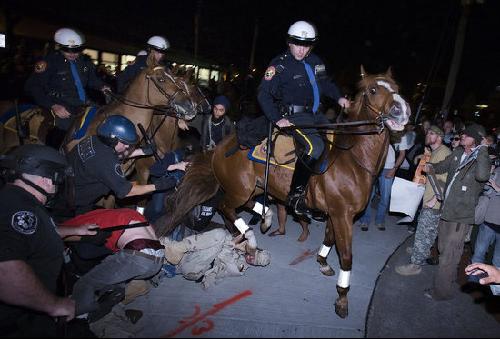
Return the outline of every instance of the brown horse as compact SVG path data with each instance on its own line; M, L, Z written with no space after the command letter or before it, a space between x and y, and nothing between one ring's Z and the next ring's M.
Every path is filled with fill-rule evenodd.
M98 126L108 115L122 115L128 118L137 126L141 124L147 129L149 128L155 112L161 112L175 119L192 120L196 114L196 105L191 98L189 89L184 78L175 77L164 67L155 65L150 57L147 63L148 67L143 70L130 84L123 97L119 96L115 96L115 102L101 108L88 127L84 136L78 139L71 139L80 122L76 121L74 125L68 132L66 136L65 151L68 152L82 139L86 136L95 134ZM139 135L139 127L137 129Z
M347 113L346 121L381 121L379 128L374 129L366 125L349 127L346 134L339 134L336 138L335 147L331 148L328 155L329 166L324 174L313 176L309 182L306 200L308 207L324 212L327 217L325 237L317 257L321 272L326 275L333 275L334 271L327 263L326 258L332 246L336 244L340 262L340 272L337 284L338 299L335 304L335 312L344 319L348 314L348 302L347 295L350 284L350 273L352 266L352 231L353 217L364 209L368 201L373 181L383 166L389 143L389 132L384 126L395 131L401 131L409 120L410 112L409 105L398 95L398 88L389 69L385 74L367 75L361 66L362 79L359 83L359 91L352 106ZM193 162L176 194L173 206L167 206L174 213L156 226L156 230L159 235L165 234L177 223L184 214L197 204L206 200L221 186L225 193L220 209L224 214L238 229L245 229L246 223L236 215L235 209L251 200L253 196L262 193L264 178L264 165L248 160L246 151L239 151L226 158L226 152L235 146L236 138L232 136L225 139L214 151ZM285 201L288 193L293 172L283 167L271 166L267 191L278 200Z

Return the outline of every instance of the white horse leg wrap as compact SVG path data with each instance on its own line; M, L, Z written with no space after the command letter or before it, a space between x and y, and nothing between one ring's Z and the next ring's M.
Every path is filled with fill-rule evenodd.
M249 228L246 224L244 220L242 218L238 218L234 223L235 227L238 229L241 234L245 234L245 233Z
M255 212L259 214L262 214L262 210L263 206L260 202L255 202L255 204L253 210ZM269 209L270 208L266 206L265 209L265 213L263 214L267 214L267 213Z
M350 271L346 271L340 270L337 285L342 288L346 288L349 287L350 283Z
M318 254L323 257L326 258L328 255L331 249L332 248L324 245L322 245Z

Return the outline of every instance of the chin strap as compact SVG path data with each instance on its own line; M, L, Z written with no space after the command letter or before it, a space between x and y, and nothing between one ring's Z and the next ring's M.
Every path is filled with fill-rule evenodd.
M20 176L17 178L26 184L32 187L40 193L44 195L46 197L46 201L45 206L49 206L50 204L54 199L56 195L57 191L57 185L56 188L56 192L52 193L50 193L46 192L43 188L26 179L21 176Z

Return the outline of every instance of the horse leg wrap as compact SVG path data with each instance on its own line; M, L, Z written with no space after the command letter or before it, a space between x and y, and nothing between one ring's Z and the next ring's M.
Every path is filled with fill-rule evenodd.
M245 233L249 228L246 224L244 220L242 218L238 218L234 223L235 226L241 234L245 234Z
M263 206L260 202L255 202L255 204L253 210L255 212L260 215L262 214L262 210ZM267 214L269 207L267 206L265 206L265 210L264 214Z
M340 269L339 276L337 284L337 286L344 288L348 288L350 284L350 275L351 271L344 271Z
M332 248L324 245L322 245L318 254L319 254L319 256L326 258L328 255L331 249Z

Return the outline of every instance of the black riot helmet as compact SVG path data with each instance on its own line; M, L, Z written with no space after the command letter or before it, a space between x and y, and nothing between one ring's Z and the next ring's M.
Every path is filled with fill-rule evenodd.
M58 190L58 187L65 183L65 178L74 176L72 169L68 164L65 157L54 149L48 146L35 144L29 144L17 147L6 155L0 156L0 174L5 178L7 182L12 182L17 179L32 187L41 193L46 196L46 206L51 208ZM49 193L41 187L22 176L22 174L29 174L51 179L56 188L54 193Z
M17 147L6 155L0 157L0 168L5 175L12 177L19 177L22 173L36 175L52 179L53 183L56 185L62 184L67 176L72 175L72 171L67 162L66 158L54 149L48 146L35 144L30 144Z

